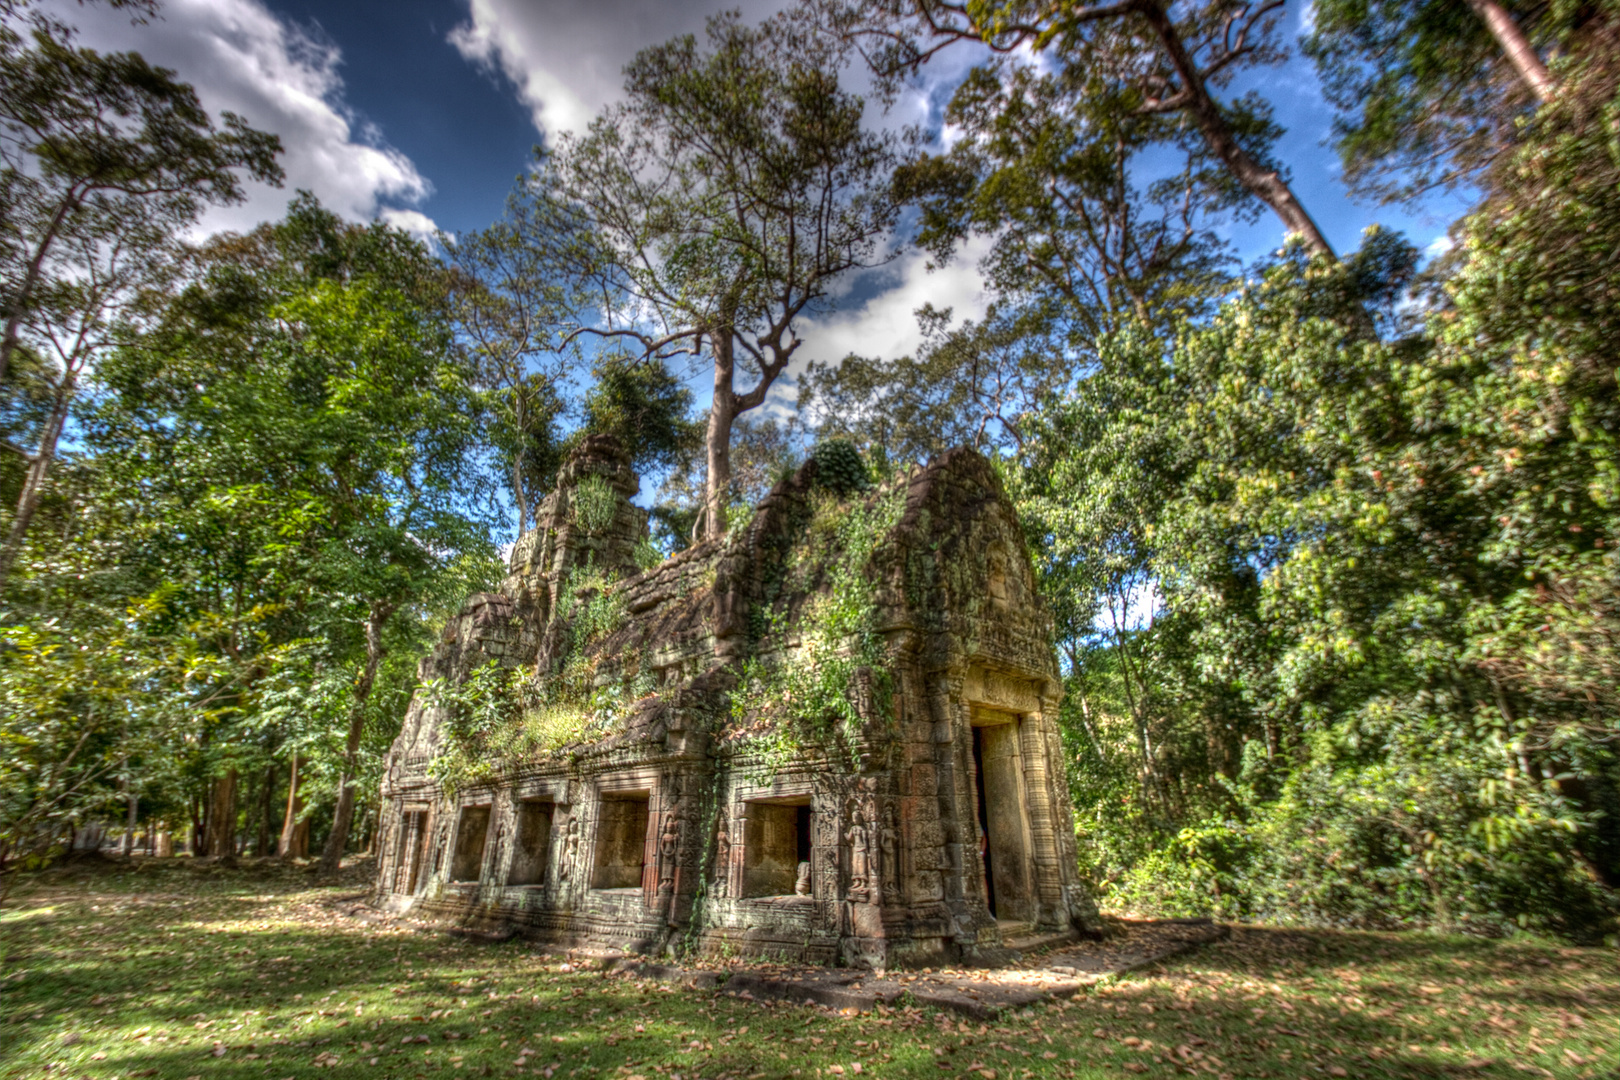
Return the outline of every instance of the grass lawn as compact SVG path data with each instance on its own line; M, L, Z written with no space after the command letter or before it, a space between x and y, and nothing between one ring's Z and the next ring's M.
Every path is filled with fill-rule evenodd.
M952 1014L906 1008L848 1017L801 1005L765 1005L617 976L567 971L520 940L492 946L389 925L367 925L336 914L331 903L362 891L358 874L342 885L314 889L306 873L269 863L227 870L185 859L71 864L25 882L0 921L0 1076L260 1080L312 1077L540 1076L549 1080L754 1080L904 1078L1015 1080L1190 1074L1233 1077L1620 1077L1620 965L1614 951L1442 936L1237 928L1230 939L1148 972L1104 983L1071 1001L982 1024Z

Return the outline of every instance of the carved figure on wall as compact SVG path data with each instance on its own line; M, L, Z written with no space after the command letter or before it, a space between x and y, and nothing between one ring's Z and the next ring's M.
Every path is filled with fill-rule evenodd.
M898 830L893 805L887 805L884 809L880 835L881 867L882 888L885 897L892 901L898 900Z
M851 878L849 894L850 900L857 903L866 903L869 898L870 864L870 845L865 819L858 809L854 815L849 834L849 842L851 850Z
M795 885L795 894L799 896L809 896L812 890L811 885L811 865L809 861L803 861L798 864L797 878Z
M674 890L674 879L679 841L680 823L676 811L672 811L666 815L666 823L660 839L660 879L658 887L658 896L672 895Z
M503 848L505 838L506 826L505 815L497 810L494 835L489 846L491 860L489 865L494 868L498 868L504 865L505 854ZM480 877L484 876L481 871Z
M567 831L563 844L562 856L559 862L558 875L559 880L566 880L570 875L577 855L579 840L579 826L577 817L570 813Z
M727 896L731 855L731 846L727 816L723 811L719 818L716 845L714 892L716 897L723 898Z

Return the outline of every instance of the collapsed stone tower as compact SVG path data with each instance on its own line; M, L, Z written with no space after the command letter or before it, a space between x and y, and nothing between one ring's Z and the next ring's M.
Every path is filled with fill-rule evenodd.
M420 667L425 683L387 760L379 904L488 928L505 926L544 941L646 952L685 946L804 961L881 965L995 962L1022 935L1096 932L1097 912L1077 877L1073 824L1056 716L1061 693L1048 615L1039 600L1017 518L989 462L973 451L956 450L878 490L833 490L829 469L811 460L730 531L641 570L647 515L629 502L638 484L618 443L598 436L578 447L540 511L538 526L518 541L499 592L473 595Z

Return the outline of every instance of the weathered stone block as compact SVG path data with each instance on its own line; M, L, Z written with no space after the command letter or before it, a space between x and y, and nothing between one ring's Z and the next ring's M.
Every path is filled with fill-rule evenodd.
M911 896L916 903L924 903L942 900L945 896L941 874L931 869L915 873L911 885Z

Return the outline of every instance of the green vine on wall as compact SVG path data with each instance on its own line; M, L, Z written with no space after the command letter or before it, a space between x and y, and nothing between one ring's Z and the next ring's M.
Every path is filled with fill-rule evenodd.
M877 715L890 714L894 688L884 640L878 629L878 592L872 565L874 554L899 521L904 508L904 488L897 487L868 500L841 500L827 491L815 493L803 541L790 550L779 600L760 615L755 627L759 645L774 645L778 651L758 653L744 663L731 703L733 730L744 731L769 763L782 764L805 745L840 740L852 751L866 721L859 699L864 688ZM810 594L800 611L792 612L788 598ZM785 654L791 629L800 634L798 646Z

